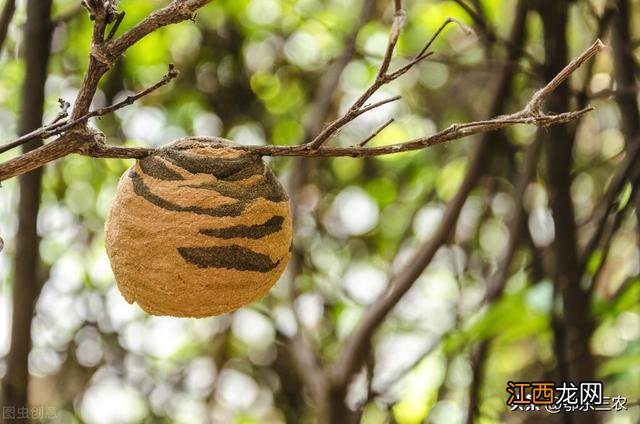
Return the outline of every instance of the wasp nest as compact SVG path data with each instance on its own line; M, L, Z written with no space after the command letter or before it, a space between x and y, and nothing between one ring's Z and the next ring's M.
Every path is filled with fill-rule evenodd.
M185 138L163 147L158 153L136 162L120 179L114 201L106 221L106 248L119 289L129 303L137 302L149 314L188 317L204 317L232 311L265 295L282 274L290 257L292 233L291 215L287 194L268 166L260 158L229 148L229 143L221 140L213 142L195 138Z

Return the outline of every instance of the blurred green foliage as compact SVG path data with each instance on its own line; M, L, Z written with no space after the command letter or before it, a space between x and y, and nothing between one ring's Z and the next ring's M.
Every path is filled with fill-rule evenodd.
M40 253L49 276L37 306L30 359L34 405L56 405L60 422L225 422L246 423L311 421L310 409L294 402L301 383L293 376L279 337L296 331L288 296L291 279L287 274L266 299L231 315L197 321L150 317L125 302L117 292L103 246L102 226L119 177L132 162L71 156L47 166L39 221ZM156 146L186 135L219 135L244 143L296 144L304 140L304 125L311 117L310 102L325 70L342 51L359 13L359 1L317 0L216 0L196 14L196 19L155 32L130 49L105 78L94 106L108 105L159 80L171 62L182 72L178 80L125 109L95 122L113 144ZM482 305L486 281L503 253L508 221L513 213L513 186L522 158L519 152L481 183L468 200L456 232L384 325L376 339L376 378L372 384L381 396L364 407L363 423L375 423L464 422L471 376L471 347L484 340L492 339L482 391L482 422L514 422L524 417L509 415L504 404L507 380L541 380L555 364L552 342L553 283L533 278L531 256L524 250L517 254L504 296L492 304ZM386 286L389 277L429 237L465 174L470 139L421 151L362 160L347 158L310 160L304 169L310 177L297 206L301 211L295 244L305 257L295 283L300 295L294 304L314 344L325 359L334 358L368 303ZM424 135L455 122L484 118L505 48L493 46L494 60L487 62L481 41L451 26L435 44L436 56L382 91L386 95L403 94L403 100L366 115L343 130L335 142L344 146L359 142L393 115L397 120L371 141L373 147ZM640 397L640 289L637 223L630 219L614 239L596 291L593 313L598 325L591 344L607 394ZM620 115L611 99L593 99L596 111L584 117L575 151L574 202L587 235L592 213L621 160ZM56 29L47 90L47 121L56 116L58 98L72 99L86 67L92 26L85 12L81 9ZM391 11L389 2L379 1L372 19L358 33L355 55L346 68L333 99L333 118L372 81L386 44ZM0 118L4 141L14 138L24 69L20 56L25 15L21 4L0 61ZM394 64L411 57L448 15L470 25L472 20L452 1L406 1L409 17ZM0 257L0 356L8 350L12 247L16 229L17 184L15 178L0 189L0 231L6 242ZM570 33L572 54L591 43L595 29L587 1L574 5ZM525 203L530 229L544 227L549 205L541 174L528 188ZM515 1L487 0L481 2L499 37L507 37ZM509 108L519 109L542 82L525 60ZM119 7L127 12L120 33L167 2L122 0ZM606 53L597 59L592 86L611 87L612 58ZM527 50L539 61L543 56L540 21L531 15ZM532 128L518 127L505 132L514 150L530 144L535 136ZM640 416L636 405L631 411L606 416L608 423L636 423ZM273 159L272 164L285 184L291 173L291 159ZM77 9L76 0L55 0L56 16ZM587 265L591 276L599 266L603 252L596 252ZM542 238L535 250L544 257L550 241ZM362 388L354 390L353 405L361 399ZM617 204L622 208L630 195L628 189Z

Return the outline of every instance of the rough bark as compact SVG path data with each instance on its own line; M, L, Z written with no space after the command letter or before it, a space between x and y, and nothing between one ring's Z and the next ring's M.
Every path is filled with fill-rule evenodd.
M31 347L31 324L35 303L41 287L41 282L38 274L39 256L38 252L39 240L37 233L37 218L40 200L42 169L38 169L20 177L19 223L14 258L12 335L10 349L7 359L7 371L2 386L2 405L18 408L28 406L28 383L29 379L28 358ZM20 133L25 134L42 126L44 102L44 92L50 49L52 28L51 17L52 0L28 0L27 5L27 20L25 28L25 54L26 73L22 96L20 127ZM28 152L40 146L41 142L34 141L23 146L23 151Z

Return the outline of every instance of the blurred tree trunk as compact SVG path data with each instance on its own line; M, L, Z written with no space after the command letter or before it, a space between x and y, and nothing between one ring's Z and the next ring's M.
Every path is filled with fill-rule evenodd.
M15 0L6 0L2 9L2 12L0 12L0 50L1 50L5 42L9 27L13 17L16 7Z
M617 0L616 5L617 10L614 16L614 23L612 31L612 41L616 86L617 84L616 99L621 113L622 123L622 129L626 143L626 149L635 163L629 176L629 181L636 181L640 172L638 164L640 160L640 111L637 98L638 87L634 73L639 69L633 53L633 42L630 29L630 21L632 14L631 5L628 0ZM640 203L636 207L636 218L640 223Z
M555 263L552 276L556 285L555 289L562 301L561 319L554 326L557 349L560 379L567 379L576 383L593 380L594 365L589 346L593 326L590 313L590 305L588 293L580 287L581 276L578 258L576 230L574 209L571 194L571 174L574 140L568 125L559 125L543 130L546 145L548 190L555 228L555 238L553 244ZM539 9L544 28L545 64L546 80L553 78L569 61L567 31L569 1L562 0L554 2L541 2ZM554 112L567 111L570 107L569 84L562 84L548 100L547 109ZM580 414L566 415L565 420L583 423L595 422L595 414Z
M527 35L526 23L529 7L526 0L521 0L516 4L515 14L509 39L505 64L501 72L489 112L489 116L496 116L505 113L506 106L513 93L513 81L518 72L518 67L526 41ZM467 424L475 423L479 415L481 402L481 390L484 378L485 366L489 352L490 340L483 340L472 352L471 356L472 366L472 379L469 392L469 402L467 406ZM502 145L509 145L503 131L498 134L494 133L487 133L480 142L488 146L492 144L492 137L498 136L502 141ZM487 155L495 160L498 155ZM505 271L508 276L508 263ZM502 294L496 294L496 300Z
M634 70L638 68L633 55L633 43L631 36L629 25L629 21L632 12L628 0L617 0L616 5L617 12L614 16L614 23L612 33L612 38L613 54L615 69L615 77L617 85L616 98L621 110L622 124L622 130L626 136L634 138L627 140L628 147L632 147L631 144L639 144L640 140L635 139L640 133L640 113L636 97L637 93L637 87Z
M39 239L37 233L37 218L40 200L42 168L20 177L19 222L14 261L12 334L11 339L11 346L7 359L7 372L3 381L2 394L2 405L18 408L28 406L28 383L29 379L28 358L31 347L31 324L35 305L42 283L38 274L39 262ZM42 126L44 103L44 95L52 32L51 12L52 0L27 0L27 19L24 35L25 42L24 55L26 74L23 89L19 132L24 134ZM29 151L38 147L42 142L34 141L24 146L23 151Z

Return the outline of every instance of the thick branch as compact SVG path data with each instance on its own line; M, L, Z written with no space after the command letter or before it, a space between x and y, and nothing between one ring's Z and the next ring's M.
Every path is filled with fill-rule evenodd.
M80 143L89 141L90 140L77 138L75 135L64 135L52 142L8 161L0 166L0 182L16 176L21 175L41 167L48 163L64 157L79 150Z
M89 66L75 103L72 119L75 119L87 113L100 81L102 77L119 57L130 47L150 33L162 27L190 19L197 10L212 0L173 0L169 5L154 12L121 36L114 40L104 40L104 32L108 19L114 19L107 14L100 16L95 16L96 22L95 26Z
M66 133L47 145L8 161L0 166L0 181L34 170L52 161L77 152L95 152L97 157L103 152L102 145L103 137L99 137L87 130L74 131L78 126L82 126L89 118L106 114L127 105L163 85L178 75L173 69L156 85L111 107L89 112L89 108L101 79L113 63L125 50L150 33L164 26L192 18L194 12L212 0L174 0L167 6L153 13L116 40L109 40L110 34L105 42L104 34L108 25L114 21L116 26L121 15L115 9L115 1L102 2L93 0L83 2L95 21L90 61L74 105L70 120L56 122L50 126L36 130L22 138L2 147L1 153L34 139L43 139L59 134ZM124 151L115 148L110 150L112 157L142 157L137 149Z

